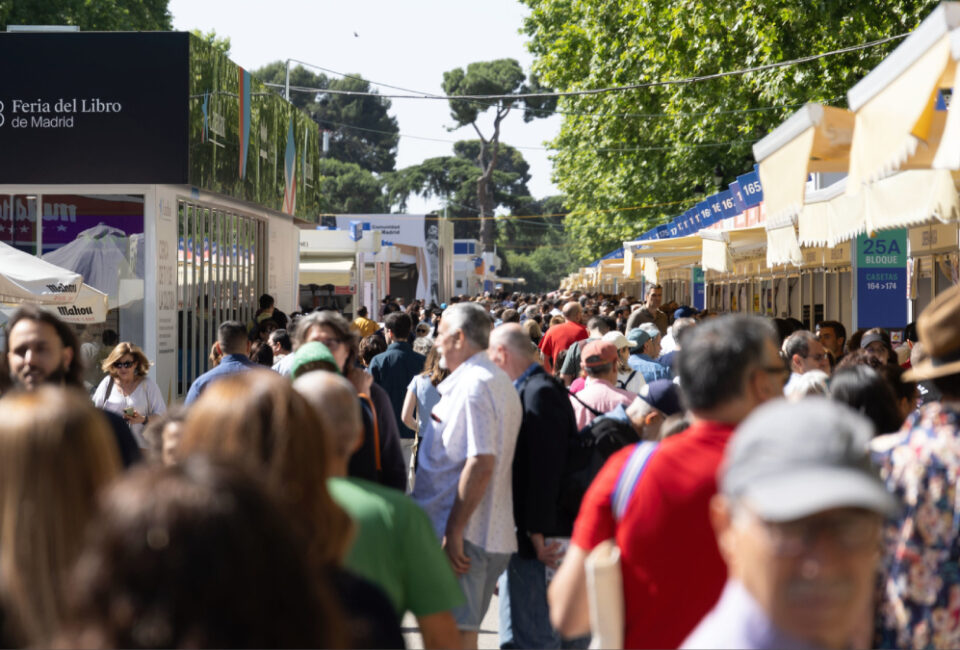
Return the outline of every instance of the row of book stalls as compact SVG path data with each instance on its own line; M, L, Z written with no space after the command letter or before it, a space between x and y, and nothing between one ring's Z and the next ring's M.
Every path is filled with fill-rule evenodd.
M210 351L223 320L253 321L261 294L272 294L283 313L331 305L351 316L361 303L375 313L381 299L391 293L440 302L453 293L452 224L434 215L324 215L319 172L323 137L313 120L205 42L187 33L37 33L0 33L0 60L17 62L0 70L0 215L0 339L5 322L20 304L31 303L52 310L75 327L92 386L103 376L98 367L116 340L138 344L154 364L151 370L168 403L184 395L194 379L210 367Z
M960 282L958 235L960 162L960 107L949 102L960 71L960 2L940 4L902 44L847 93L849 110L814 103L807 104L752 147L757 165L725 189L668 222L623 243L622 248L564 278L562 289L642 296L650 283L663 285L665 300L719 312L744 312L796 318L810 326L823 320L840 320L850 332L863 327L886 327L898 336L935 296Z

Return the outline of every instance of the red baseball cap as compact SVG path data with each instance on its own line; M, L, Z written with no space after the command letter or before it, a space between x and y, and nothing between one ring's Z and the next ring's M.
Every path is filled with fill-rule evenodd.
M584 346L581 353L581 365L587 367L595 367L610 363L614 363L619 359L617 348L614 343L600 339L591 342Z

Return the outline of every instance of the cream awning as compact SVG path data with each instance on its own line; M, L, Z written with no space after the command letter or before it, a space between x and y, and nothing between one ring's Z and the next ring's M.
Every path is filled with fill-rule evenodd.
M644 280L649 283L656 284L659 279L659 269L656 260L652 258L648 258L641 261L642 266L641 271Z
M945 2L940 4L900 46L848 92L848 105L856 113L854 134L850 157L850 176L846 192L853 194L859 192L862 186L889 176L899 170L930 168L937 153L947 120L947 111L935 110L939 89L953 87L957 66L952 41L957 37L950 33L960 25L960 2ZM946 165L947 154L939 162ZM953 104L951 112L959 110Z
M353 273L355 261L347 260L301 261L299 265L299 281L300 285L313 284L320 285L349 286L353 285Z
M931 220L946 222L960 220L960 204L953 173L946 170L911 170L899 173L862 188L856 195L842 194L827 200L807 203L799 219L799 243L804 246L833 246L851 239L862 233L921 224Z
M621 258L616 259L601 260L599 267L599 272L604 280L621 276L623 273L625 259Z
M797 215L803 207L806 182L810 173L825 172L846 172L848 168L850 147L853 136L854 114L847 110L813 103L808 103L752 147L754 155L759 164L759 174L763 188L767 219Z
M698 233L703 239L702 259L701 264L705 270L712 270L724 273L731 273L734 269L734 256L740 256L764 248L767 243L767 235L764 227L753 227L724 231L711 231L703 230Z
M625 243L633 246L633 255L637 257L658 258L680 257L692 255L700 255L702 251L702 240L698 234L675 238L652 240L629 242Z
M635 277L634 258L632 246L628 245L628 242L624 242L624 254L622 272L625 280L633 279Z
M798 241L794 222L795 216L786 215L774 220L768 220L765 227L767 232L767 267L790 264L800 266L803 261L802 253Z
M935 219L941 222L956 221L960 215L960 202L953 176L948 170L914 170L904 172L874 184L865 190L865 230L869 232L915 225Z

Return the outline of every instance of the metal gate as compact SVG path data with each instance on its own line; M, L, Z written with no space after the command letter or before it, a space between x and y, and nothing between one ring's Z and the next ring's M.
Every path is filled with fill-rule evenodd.
M232 319L248 324L257 309L259 296L267 290L267 225L265 221L219 208L182 201L178 201L178 275L177 282L178 304L178 395L183 396L195 378L210 368L209 357L220 323Z

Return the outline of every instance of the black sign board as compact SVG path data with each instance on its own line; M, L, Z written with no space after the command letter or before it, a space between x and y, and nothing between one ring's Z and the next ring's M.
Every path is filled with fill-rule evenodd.
M189 33L106 33L0 33L0 184L25 183L147 183L184 184L188 183Z

